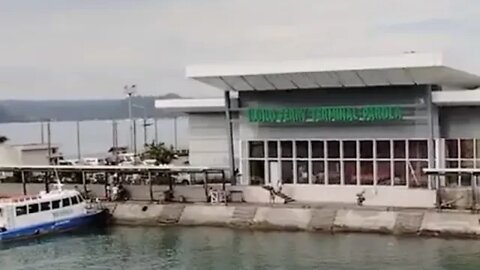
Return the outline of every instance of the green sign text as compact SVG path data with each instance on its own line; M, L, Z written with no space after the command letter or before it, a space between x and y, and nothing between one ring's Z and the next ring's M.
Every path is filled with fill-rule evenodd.
M402 108L391 106L364 106L360 107L344 106L338 107L318 107L296 108L248 108L247 115L249 122L258 123L279 123L328 122L366 122L381 121L400 120L403 116Z

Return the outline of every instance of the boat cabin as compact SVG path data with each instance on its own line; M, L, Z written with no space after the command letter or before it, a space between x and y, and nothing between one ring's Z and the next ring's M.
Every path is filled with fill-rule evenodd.
M34 226L41 224L46 224L55 223L85 213L85 201L78 191L72 190L56 191L48 193L43 192L34 196L28 196L0 199L0 233Z

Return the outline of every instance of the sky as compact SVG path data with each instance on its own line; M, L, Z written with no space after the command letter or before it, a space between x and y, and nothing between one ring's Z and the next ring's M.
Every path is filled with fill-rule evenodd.
M190 97L204 97L221 96L221 91L185 78L185 67L190 64L295 60L333 57L372 56L403 53L407 51L428 52L444 52L455 57L457 61L469 66L473 72L480 73L480 1L467 0L227 0L18 0L0 0L0 99L88 99L124 97L123 85L136 84L140 95L158 95L174 93Z

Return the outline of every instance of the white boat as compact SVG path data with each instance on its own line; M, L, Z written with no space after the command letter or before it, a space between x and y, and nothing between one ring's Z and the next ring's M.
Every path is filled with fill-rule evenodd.
M105 224L108 217L108 210L101 208L99 204L86 201L77 190L63 190L62 186L59 182L56 189L48 193L44 191L34 196L25 196L0 199L0 241L14 240L48 234L76 230L84 227Z

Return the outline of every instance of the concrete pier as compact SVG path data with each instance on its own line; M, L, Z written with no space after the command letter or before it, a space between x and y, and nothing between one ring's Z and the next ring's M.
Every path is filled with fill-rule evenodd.
M348 209L322 208L309 208L286 206L248 205L242 204L225 206L221 205L195 204L169 204L165 205L157 204L125 203L108 203L107 205L111 212L113 224L156 226L170 225L187 226L219 226L239 228L270 230L288 230L315 231L333 233L359 232L402 235L410 235L444 237L459 237L480 238L480 215L463 212L439 212L432 210L400 210L357 208Z

